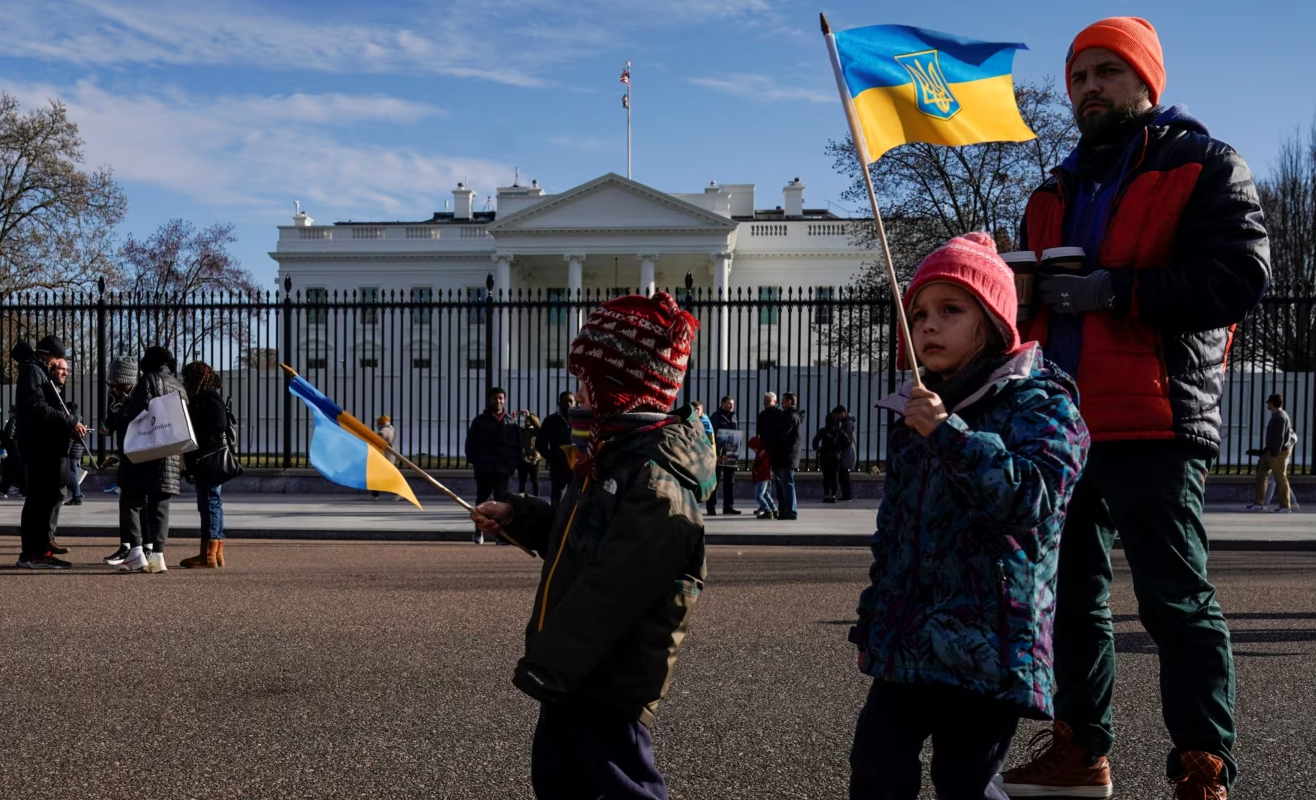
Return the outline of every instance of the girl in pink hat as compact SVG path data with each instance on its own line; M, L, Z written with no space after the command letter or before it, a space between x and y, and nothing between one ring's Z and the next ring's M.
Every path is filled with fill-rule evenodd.
M948 241L921 264L906 294L905 305L924 387L910 383L877 404L904 417L889 435L885 493L872 543L874 561L849 638L858 648L859 669L874 679L858 722L851 758L850 798L917 798L920 790L920 751L929 736L933 743L932 779L941 798L1007 798L993 779L1003 765L1020 717L1048 719L1052 711L1051 635L1058 542L1067 503L1090 446L1071 379L1045 361L1036 343L1021 344L1015 323L1017 306L1013 277L987 234L971 233Z

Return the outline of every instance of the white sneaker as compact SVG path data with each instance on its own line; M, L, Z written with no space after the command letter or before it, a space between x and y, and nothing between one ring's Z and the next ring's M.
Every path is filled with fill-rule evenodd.
M1250 503L1245 508L1246 511L1257 512L1266 512L1268 509L1266 505L1262 504Z
M148 566L148 558L141 547L135 546L131 550L127 557L123 562L116 566L116 570L123 572L141 572L146 570Z
M149 573L161 573L167 571L163 553L152 553L147 559L147 564L146 571Z
M1278 507L1274 509L1269 513L1280 513L1287 514L1291 513L1291 509L1283 507Z

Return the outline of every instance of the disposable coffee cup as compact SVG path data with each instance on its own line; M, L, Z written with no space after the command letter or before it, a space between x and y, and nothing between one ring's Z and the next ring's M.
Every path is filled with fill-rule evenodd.
M1043 265L1047 272L1060 273L1072 273L1080 271L1086 265L1086 256L1083 247L1058 247L1045 250L1042 255Z
M999 254L1009 266L1014 274L1014 278L1018 303L1017 322L1027 322L1033 318L1034 310L1034 282L1037 269L1037 259L1033 251L1013 251Z

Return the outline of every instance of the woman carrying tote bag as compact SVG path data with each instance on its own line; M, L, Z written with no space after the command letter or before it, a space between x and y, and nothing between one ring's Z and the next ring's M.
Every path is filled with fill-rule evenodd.
M168 536L170 499L181 492L180 479L180 456L169 456L136 464L126 457L120 461L119 470L121 539L132 546L128 558L116 567L119 571L160 573L165 571L164 550ZM182 393L183 401L187 401L186 390L175 376L176 362L171 352L160 345L148 348L139 363L141 374L130 394L120 402L112 402L106 423L124 439L129 424L148 408L152 399L174 392Z
M222 398L220 378L206 362L196 361L183 366L181 376L190 401L188 408L198 446L196 450L183 455L186 473L195 485L201 530L200 551L198 555L181 561L182 568L212 568L224 566L224 552L223 509L220 484L228 477L224 473L224 464L233 460L232 443L228 441L229 420L227 406Z

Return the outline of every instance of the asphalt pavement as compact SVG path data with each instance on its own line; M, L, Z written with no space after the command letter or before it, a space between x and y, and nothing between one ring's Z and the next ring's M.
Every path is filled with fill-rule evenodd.
M0 540L0 794L5 800L239 798L529 798L529 748L537 707L510 684L541 564L513 549L441 543L234 540L226 569L123 575L93 564L113 547L105 538L64 540L77 567L66 572L28 572L9 567L18 553L14 538ZM654 733L657 756L674 798L836 798L845 796L848 748L868 681L855 671L853 648L844 641L870 560L863 548L711 547L710 576ZM1213 555L1212 572L1231 623L1237 656L1240 778L1234 800L1309 798L1316 733L1307 716L1316 698L1316 553L1226 553ZM1119 739L1113 759L1118 798L1170 798L1162 776L1167 740L1160 720L1154 647L1142 631L1122 560L1114 595L1120 672L1115 704ZM1012 758L1018 761L1036 724L1022 727ZM190 553L185 542L170 548L170 561Z
M352 494L296 495L262 494L231 494L224 499L225 527L235 538L315 539L421 541L469 541L472 530L467 514L451 501L433 494L421 495L422 510L386 495L375 501L365 492ZM751 506L743 506L744 515L706 517L706 525L710 543L743 545L818 545L865 546L873 531L877 498L846 503L826 504L816 501L803 501L798 521L767 521L754 519ZM1247 513L1241 504L1212 504L1203 516L1213 548L1220 550L1316 550L1316 504L1292 514ZM87 494L85 505L62 508L60 520L61 536L116 536L118 531L117 497L99 492ZM171 529L173 536L197 538L199 521L194 495L184 495L172 500ZM0 535L17 535L21 500L0 501Z

